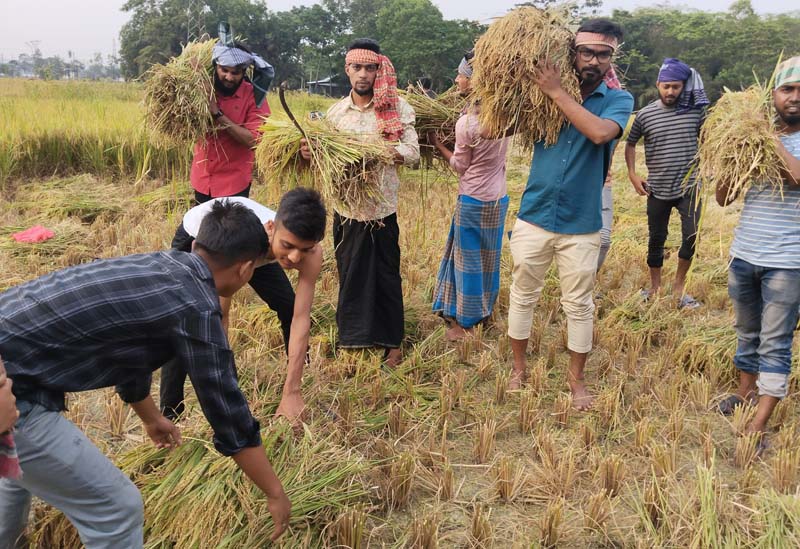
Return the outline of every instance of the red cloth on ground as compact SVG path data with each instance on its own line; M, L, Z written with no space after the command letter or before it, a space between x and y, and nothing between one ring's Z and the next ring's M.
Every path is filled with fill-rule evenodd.
M36 243L45 241L55 236L54 232L40 225L36 225L26 230L12 234L11 236L15 241L25 243Z

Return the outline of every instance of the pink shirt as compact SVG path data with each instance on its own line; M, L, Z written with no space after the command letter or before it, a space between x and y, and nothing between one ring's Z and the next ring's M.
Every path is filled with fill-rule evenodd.
M487 139L481 138L478 117L475 113L470 112L460 117L456 125L456 143L453 155L450 160L450 164L459 176L459 193L481 201L494 201L506 195L506 154L510 138L494 139Z
M195 190L212 197L227 197L242 191L251 183L254 160L254 150L235 141L226 130L218 130L216 136L210 135L204 140L195 145L193 161L190 176L191 185ZM256 138L260 136L258 129L263 122L263 118L269 116L270 110L266 100L260 108L256 107L251 83L243 81L233 96L216 95L220 110L235 124L245 126Z

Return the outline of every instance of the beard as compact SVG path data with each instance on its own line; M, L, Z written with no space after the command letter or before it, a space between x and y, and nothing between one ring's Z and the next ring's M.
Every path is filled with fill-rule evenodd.
M214 72L214 86L217 93L223 96L229 97L234 95L240 86L244 78L237 84L233 88L226 87L223 83L219 78L215 70Z
M364 89L360 89L356 87L353 87L353 91L358 95L364 97L362 96L367 96L373 94L373 88L371 87Z
M788 126L800 125L800 114L784 115L786 114L779 114L779 116L784 123Z
M588 67L581 70L579 75L581 84L584 85L593 85L597 84L601 81L605 74L598 69L590 67Z
M670 107L675 106L677 103L679 98L676 96L677 97L668 98L663 96L659 96L661 101L665 106Z
M788 113L786 108L779 110L776 108L777 113L782 122L788 126L794 126L800 124L800 113L795 112L790 114Z

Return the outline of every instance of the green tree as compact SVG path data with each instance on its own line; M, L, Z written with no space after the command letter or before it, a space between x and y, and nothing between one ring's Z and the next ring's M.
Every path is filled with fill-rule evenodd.
M392 60L398 72L398 80L401 86L424 75L430 76L436 88L449 87L459 62L465 51L472 48L475 41L484 28L475 22L444 20L440 11L428 0L390 0L378 14L376 30L382 49Z

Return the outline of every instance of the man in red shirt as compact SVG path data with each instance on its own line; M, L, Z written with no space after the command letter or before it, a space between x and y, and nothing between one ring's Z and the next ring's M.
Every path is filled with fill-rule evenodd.
M258 129L264 118L271 114L268 105L263 98L257 104L253 85L245 77L245 72L250 65L261 59L240 47L218 44L214 49L213 60L215 68L214 74L215 96L210 102L210 111L216 122L217 132L195 145L190 178L197 202L202 203L212 198L234 196L248 196L254 160L254 148L260 136Z

